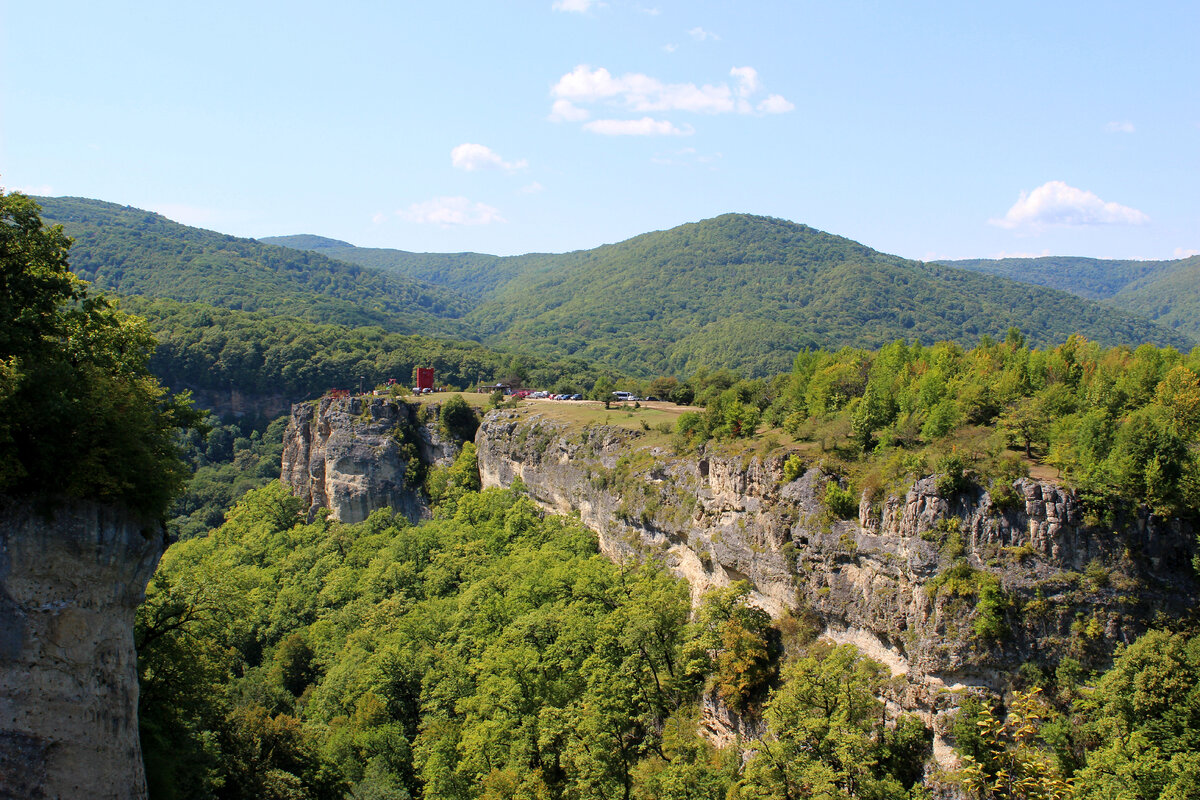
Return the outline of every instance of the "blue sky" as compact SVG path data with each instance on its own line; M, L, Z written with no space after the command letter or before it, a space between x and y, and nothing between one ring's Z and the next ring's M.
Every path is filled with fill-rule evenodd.
M152 209L183 222L243 236L315 233L362 245L421 251L554 252L587 248L731 211L784 217L860 241L879 250L921 259L1053 254L1124 258L1174 258L1200 251L1200 2L824 2L690 2L551 0L535 2L137 3L56 2L53 6L1 0L0 185L33 193L92 197Z

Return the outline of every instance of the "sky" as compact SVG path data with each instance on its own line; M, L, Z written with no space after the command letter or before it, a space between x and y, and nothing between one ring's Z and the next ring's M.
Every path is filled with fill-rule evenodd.
M249 238L310 232L367 246L419 251L509 254L579 250L735 211L784 218L854 239L882 251L918 259L1051 255L1167 259L1200 253L1200 2L880 2L577 0L426 2L56 2L50 5L0 0L0 186L33 194L90 197L154 210L181 222Z

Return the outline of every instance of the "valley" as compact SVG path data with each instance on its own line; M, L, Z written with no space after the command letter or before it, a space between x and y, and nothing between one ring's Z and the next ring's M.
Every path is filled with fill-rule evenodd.
M48 317L14 314L2 385L5 496L61 510L136 503L142 541L167 549L104 556L127 568L118 593L87 601L88 613L126 630L137 648L137 690L130 688L133 646L71 642L69 602L44 621L50 650L14 645L11 652L121 662L121 719L138 709L138 741L120 743L135 795L152 797L457 798L844 797L1109 797L1127 773L1146 775L1147 797L1188 791L1195 768L1200 484L1200 351L1186 326L1167 327L1110 304L1120 291L1090 298L948 265L909 261L788 221L734 213L587 251L507 257L369 250L315 236L240 240L102 201L45 197L42 214L74 237L69 262L92 286L72 283L65 258L35 265L60 282ZM23 763L28 787L62 771L48 755L64 738L51 722L9 723L1 763ZM39 560L16 527L0 611L17 621L47 613L17 591L16 575ZM67 583L91 533L85 512L43 581ZM58 241L19 195L0 195L30 241ZM574 402L473 391L493 383L587 397ZM121 311L100 305L82 333L71 316L102 289L119 297ZM1190 268L1187 260L1137 266L1127 285L1158 291L1146 276ZM415 368L432 367L444 392L410 395ZM1129 703L1128 688L1166 670L1179 676ZM30 687L9 676L0 696L11 710ZM1019 776L1028 794L994 794L1006 776Z

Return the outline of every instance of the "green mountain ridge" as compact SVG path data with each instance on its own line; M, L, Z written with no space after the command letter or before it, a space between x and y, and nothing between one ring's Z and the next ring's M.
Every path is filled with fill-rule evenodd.
M1034 258L1015 258L995 260L977 259L939 262L948 266L1001 276L1024 282L1065 291L1146 317L1194 339L1200 337L1200 256L1163 261L1111 260L1091 258L1054 256Z
M300 250L184 226L148 212L94 200L44 198L45 216L76 238L71 261L81 276L106 290L350 326L377 326L387 331L474 340L490 348L546 359L580 359L642 377L689 374L702 367L727 367L754 377L784 372L803 348L876 347L897 339L975 344L983 334L1001 335L1012 325L1024 330L1032 344L1048 345L1077 332L1104 345L1149 342L1189 349L1192 339L1130 314L1062 292L938 264L925 264L878 252L858 242L785 220L734 213L578 252L503 257L476 253L422 253L355 247L339 240L306 234L267 240L309 248Z
M392 331L451 334L466 338L466 332L453 321L467 311L467 302L452 290L339 262L316 253L277 247L177 223L152 212L91 199L38 197L46 223L58 223L75 240L70 252L72 270L101 289L124 295L143 295L187 302L202 302L223 308L284 314L314 322L350 325L378 325Z
M1153 342L1187 348L1191 340L1142 320L1060 292L934 264L926 264L880 253L852 240L779 219L731 214L560 257L552 265L525 270L466 317L486 343L513 347L536 342L538 347L606 362L633 372L690 372L718 354L753 376L785 371L797 351L807 347L876 347L896 339L946 340L972 345L983 334L1000 335L1012 325L1026 331L1033 343L1048 344L1078 332L1105 344Z

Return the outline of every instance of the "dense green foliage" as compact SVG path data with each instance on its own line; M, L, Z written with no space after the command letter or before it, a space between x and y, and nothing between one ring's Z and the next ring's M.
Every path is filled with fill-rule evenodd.
M517 275L542 263L546 256L502 257L476 253L416 253L392 249L356 247L346 242L309 235L263 237L259 241L269 244L317 252L337 260L400 275L412 280L438 285L452 289L476 301L489 295Z
M287 415L259 425L247 417L224 424L211 415L207 421L207 434L203 435L198 431L188 431L184 438L182 454L192 473L182 492L172 504L167 522L168 534L175 539L184 539L202 535L222 524L226 512L246 492L279 478L284 435L288 419Z
M284 798L356 797L495 798L723 798L732 786L745 797L784 798L770 769L744 768L739 757L719 753L696 734L695 704L701 693L717 694L736 707L765 703L776 747L803 747L800 730L824 736L823 750L809 755L806 769L872 781L876 797L906 797L927 733L905 722L900 737L885 732L879 704L867 695L844 696L842 683L814 681L801 667L793 689L767 696L777 679L781 640L766 614L745 604L745 584L712 595L690 625L687 587L657 563L618 565L598 555L595 537L575 520L543 516L518 491L472 491L472 452L468 448L447 477L435 520L414 527L382 510L361 524L297 523L298 502L278 483L247 493L217 531L170 547L138 615L143 745L153 797ZM809 659L831 677L852 665L854 692L876 691L881 669L841 647L832 658L818 648ZM821 723L825 710L845 704L845 722ZM835 741L845 725L857 733L852 752ZM805 720L801 730L784 720Z
M170 398L146 367L154 344L143 321L118 312L104 296L94 294L68 269L69 240L58 227L44 227L37 204L21 194L0 194L0 492L40 496L56 494L122 504L146 516L160 517L183 484L185 473L175 442L176 432L197 422L185 398Z
M700 437L728 435L717 423L735 398L758 405L764 421L817 446L827 464L840 467L857 481L857 489L876 497L933 471L946 495L961 491L973 480L984 480L1002 506L1009 483L1036 460L1056 468L1065 482L1079 489L1093 511L1102 517L1141 504L1157 514L1195 516L1200 509L1200 347L1185 356L1174 349L1151 346L1104 348L1077 335L1048 350L1030 349L1014 327L1001 344L988 338L970 351L948 342L929 347L897 341L878 350L805 351L796 358L792 373L783 381L739 381L715 394L709 388L707 413L681 415L678 434L680 447L693 446ZM803 465L797 461L790 473L798 476Z
M201 240L206 256L194 255L198 266L166 282L148 273L121 269L121 291L293 314L305 319L423 333L449 333L507 350L583 359L645 377L658 373L684 374L702 367L730 366L749 376L777 373L804 347L878 347L897 338L971 343L1019 324L1037 345L1061 340L1075 331L1106 344L1153 342L1188 348L1193 340L1134 316L1061 293L940 265L924 264L882 254L855 242L782 220L732 214L584 251L500 257L469 253L429 254L359 248L312 235L269 239L307 252L234 239L169 223L154 215L91 201L55 201L85 206L88 214L113 216L112 224L88 228L96 239L80 237L86 251L94 247L97 280L109 280L101 265L129 263L129 247L137 247L137 261L178 269ZM367 309L350 318L340 304L349 300ZM353 287L344 284L345 270L354 270ZM277 281L280 264L292 282ZM244 260L225 256L245 250ZM252 284L259 300L247 299ZM428 310L441 319L421 317Z
M292 318L159 300L128 298L125 305L146 319L159 344L150 365L168 386L227 390L231 386L248 393L283 394L299 400L320 395L331 387L374 386L393 378L407 384L416 366L434 367L438 384L473 388L477 382L515 378L534 386L557 387L579 391L594 384L599 376L611 373L574 358L553 361L532 356L503 354L474 343L388 332L379 327L350 327L318 324Z
M379 325L396 332L460 333L460 328L447 320L465 313L466 303L452 291L334 261L322 255L282 248L178 224L154 213L100 201L77 198L41 198L47 220L62 224L65 232L76 240L71 257L76 274L103 289L125 295L144 295L250 311L261 310L315 322L355 325Z
M1185 259L1166 261L1129 261L1068 257L1048 257L1024 259L974 260L944 262L949 266L983 272L1065 291L1090 299L1107 301L1114 306L1156 321L1195 339L1200 337L1200 255Z
M1060 341L1076 331L1107 344L1144 341L1188 347L1191 341L1128 315L1062 293L943 266L915 262L879 253L852 241L781 220L743 215L727 215L591 250L557 256L540 268L524 270L466 317L485 341L495 344L536 344L546 352L577 355L618 366L634 374L688 373L702 366L728 365L752 376L782 372L796 352L806 347L879 347L897 338L974 343L983 334L998 335L1013 325L1021 326L1037 345Z
M1106 800L1111 797L1126 800L1182 800L1196 797L1200 782L1200 635L1152 631L1118 652L1112 668L1086 682L1075 664L1064 660L1054 675L1040 676L1031 687L1015 693L1005 714L977 702L964 704L963 717L954 724L965 763L961 776L979 798L1003 800L1010 798L1046 798L1050 800Z

